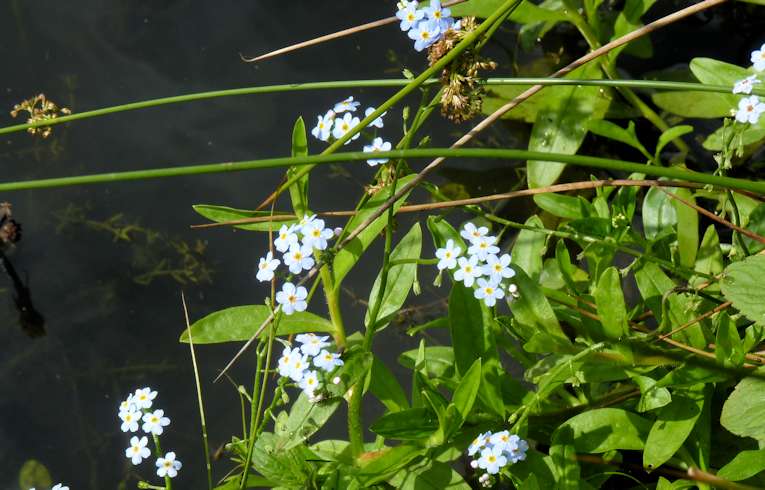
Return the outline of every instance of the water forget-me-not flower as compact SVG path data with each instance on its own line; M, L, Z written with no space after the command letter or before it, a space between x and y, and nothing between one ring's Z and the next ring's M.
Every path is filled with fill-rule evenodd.
M759 97L755 96L750 96L742 99L739 103L738 109L735 117L738 122L745 123L756 124L765 110L765 104L760 101Z
M413 28L425 15L425 10L418 10L418 3L414 1L412 2L407 2L406 5L401 5L395 16L400 20L400 29L405 32L406 32Z
M136 436L133 436L130 441L130 447L125 450L125 455L129 460L130 458L133 465L138 465L146 458L150 457L151 453L150 449L146 447L148 443L148 438L143 435L140 439Z
M324 116L320 115L317 116L317 124L312 130L312 135L318 139L322 141L328 141L329 137L330 137L335 117L335 111L329 110Z
M760 84L761 82L755 74L750 76L736 82L732 91L733 94L751 94L752 89L755 84Z
M357 108L360 104L360 102L355 102L353 95L344 100L337 103L332 110L334 113L338 114L346 111L355 112Z
M178 473L182 466L182 463L176 459L176 454L173 452L167 452L164 457L161 457L156 460L157 474L160 477L165 477L174 478Z
M750 58L755 70L757 71L761 71L765 70L765 44L763 44L759 50L754 50L751 54Z
M280 263L280 260L273 258L273 254L269 251L264 258L260 258L258 266L258 271L256 275L257 280L263 282L272 280L274 276L274 272L277 268Z
M422 51L437 41L441 32L437 22L432 20L420 21L414 28L408 31L408 36L415 41L415 50L419 52Z
M386 151L390 151L392 147L391 142L385 142L381 137L377 137L373 140L371 145L364 145L363 151L367 153L372 153ZM390 160L386 158L380 158L378 159L368 159L367 162L370 166L375 166L378 164L386 163Z
M360 121L358 117L354 117L351 113L347 112L340 118L335 118L334 125L332 132L332 136L337 139L339 139L346 135L351 129L358 125ZM356 139L360 136L360 133L355 133L345 144Z
M307 291L305 287L301 286L296 286L290 282L286 282L282 287L282 290L276 293L276 301L282 306L282 310L286 315L290 315L297 311L298 312L304 311L307 307L307 303L305 300L307 297Z

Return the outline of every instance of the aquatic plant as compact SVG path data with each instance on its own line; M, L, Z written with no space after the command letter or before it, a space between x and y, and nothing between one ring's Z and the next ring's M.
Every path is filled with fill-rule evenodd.
M229 307L188 323L179 340L189 343L196 374L195 345L236 342L238 350L221 374L253 350L252 390L241 388L243 430L225 446L229 471L216 488L447 488L496 487L569 489L639 485L660 488L747 488L765 483L765 380L765 291L759 286L765 273L765 182L756 178L765 133L764 46L750 52L751 68L699 57L687 64L696 81L624 80L621 54L650 58L653 48L645 35L725 1L705 0L643 26L641 19L654 2L523 2L519 0L473 0L442 5L436 0L426 5L402 0L390 20L414 41L414 52L427 51L427 68L402 80L332 82L264 87L190 95L58 117L2 129L0 133L44 127L108 113L221 96L333 88L398 87L397 93L361 114L358 93L325 105L310 133L322 146L321 154L308 155L308 132L301 116L294 122L290 157L0 184L6 190L285 167L284 181L252 211L217 205L194 206L214 226L231 226L261 234L263 247L250 258L254 287L264 282L263 303ZM519 23L518 43L531 48L558 24L569 24L588 47L588 52L544 78L482 78L481 72L511 66L487 58L485 47L509 23ZM465 185L460 199L452 198L432 175L447 158L493 159L522 175L521 181L504 192L480 196ZM311 174L325 164L363 162L371 178L352 209L317 211L311 197ZM161 453L157 438L171 421L153 407L153 391L138 390L120 406L121 430L151 434L155 444L157 474L169 488L181 465L174 453ZM423 278L430 275L444 311L406 331L419 340L415 349L379 344L406 306L419 304ZM368 290L363 322L349 324L342 290L345 278L362 263L380 266ZM487 116L448 148L431 147L426 123L437 107L454 123ZM510 148L500 139L482 141L479 148L463 148L501 118L516 118L530 128L525 148ZM321 431L344 404L347 408L347 439L327 438ZM125 456L137 464L148 458L148 436L132 437ZM196 378L209 489L213 486L201 384ZM412 372L406 381L396 375L379 353L393 348L402 367ZM530 196L531 211L514 213L492 204ZM365 423L364 399L378 401L383 415ZM391 115L401 115L403 132L395 144ZM698 118L710 119L705 129L678 123ZM406 213L425 213L402 231ZM382 240L382 256L371 257L372 244ZM413 205L415 188L429 199ZM348 219L334 230L324 220ZM421 101L414 106L406 97L419 93ZM586 154L595 148L615 158ZM420 158L435 159L417 171Z

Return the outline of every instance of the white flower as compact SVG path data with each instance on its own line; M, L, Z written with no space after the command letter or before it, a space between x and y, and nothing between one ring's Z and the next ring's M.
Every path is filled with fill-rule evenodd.
M341 118L336 118L332 133L333 137L339 139L346 135L353 128L357 126L360 121L358 117L353 117L351 113L347 113ZM357 139L361 134L357 132L354 136L344 143L347 144L351 141Z
M478 461L478 466L483 469L484 469L490 474L497 474L501 468L507 464L507 459L503 454L502 448L498 447L490 448L486 448L482 450L480 459Z
M319 388L320 384L318 377L317 372L313 370L305 371L305 372L298 386L308 395L312 397L315 390Z
M499 446L505 451L509 451L511 447L510 445L511 441L511 437L508 430L504 430L491 435L489 440L490 444L494 447Z
M508 254L504 254L499 258L495 255L492 254L487 256L486 263L483 268L484 275L489 277L494 282L499 283L504 278L510 278L515 275L515 271L509 267L511 260L511 256Z
M478 264L478 259L475 255L468 258L460 257L458 260L459 267L454 275L455 280L462 281L466 287L470 287L473 285L475 278L481 276L483 273L482 269Z
M392 147L391 142L384 142L381 137L375 137L371 145L365 145L363 149L364 152L371 153L385 151L390 151ZM371 166L375 166L378 164L385 163L390 160L386 158L382 158L380 159L370 159L366 162Z
M157 468L157 475L161 478L166 476L171 478L175 477L182 466L182 463L176 459L176 454L173 452L169 452L165 454L164 458L161 457L157 459L156 464Z
M170 425L170 420L168 417L164 417L164 411L160 409L153 412L144 414L143 419L142 419L144 423L142 427L143 431L155 435L161 435L163 432L163 427Z
M445 247L437 249L435 254L438 259L440 259L437 265L438 270L453 269L457 264L457 259L461 252L461 247L455 246L454 241L450 238L447 242Z
M750 96L742 99L739 103L738 110L735 117L738 122L745 123L756 124L758 121L760 116L765 110L765 103L762 103L757 96Z
M274 276L274 272L277 268L281 261L273 258L272 252L269 251L265 257L260 258L258 266L258 271L256 275L257 280L263 282L272 280Z
M751 94L752 89L755 84L759 84L762 82L757 79L756 75L752 75L736 82L732 91L733 94L739 94L737 93L746 94Z
M292 357L290 363L290 367L288 375L292 380L296 382L300 382L304 376L304 372L310 367L310 363L306 354L301 356L298 351L298 353Z
M315 366L327 372L333 371L335 367L343 365L345 363L340 359L340 355L336 353L331 353L326 350L322 350L313 360Z
M120 403L118 413L126 412L132 410L136 410L135 404L133 402L133 394L129 394L131 395L128 395L127 399L123 401Z
M511 463L516 463L519 461L525 460L526 456L526 452L529 448L528 444L525 440L521 439L516 435L511 435L510 440L508 445L509 449L506 449L505 453L507 454L509 459Z
M119 417L122 420L121 429L124 432L137 432L139 427L138 423L141 418L141 412L134 410L128 410L130 411L120 412Z
M507 289L507 293L514 299L514 298L518 298L520 295L518 291L518 288L516 284L509 284Z
M417 22L423 18L426 11L417 9L417 2L407 2L406 5L401 5L395 16L400 20L400 29L405 32L408 31L417 24Z
M303 245L321 250L325 250L327 247L327 240L332 238L334 234L332 230L325 227L324 221L320 219L316 219L302 227L301 232L303 236Z
M64 485L60 483L58 483L51 488L51 490L69 490L69 487Z
M504 297L504 292L498 284L492 281L487 281L482 278L477 279L478 287L474 293L474 297L478 299L483 299L486 305L490 307L495 305L497 299Z
M756 50L751 53L751 62L753 63L755 71L761 71L765 70L765 44L758 50Z
M325 342L330 338L327 336L318 336L312 333L307 334L301 334L296 337L296 340L302 344L300 348L303 353L310 356L317 356L322 349L330 345L329 342Z
M412 29L408 31L408 37L416 41L414 46L415 50L419 52L425 49L439 39L440 31L437 21L429 20L428 21L422 20Z
M460 231L460 235L464 238L468 240L472 243L477 240L487 235L489 230L484 226L480 227L476 227L472 222L469 222L464 225L463 230Z
M317 124L312 130L312 135L318 139L322 141L326 141L329 139L331 132L335 116L335 112L330 109L324 116L318 115L317 118Z
M499 248L495 245L496 237L490 236L484 236L473 241L467 252L468 254L477 256L480 260L485 261L490 254L496 254L499 252Z
M317 217L316 215L309 215L305 214L300 220L297 225L296 229L300 229L305 226L311 223L318 218Z
M373 127L382 128L384 127L383 118L387 113L387 111L386 111L370 123L369 126ZM366 109L365 113L365 117L367 117L371 114L377 109L373 107L370 107Z
M335 104L333 109L334 113L340 113L348 111L355 112L357 107L361 104L358 102L354 102L354 97L351 96L344 100Z
M285 347L283 351L281 356L278 361L278 369L281 376L287 377L291 371L291 364L296 358L301 357L300 351L298 348L292 349L289 347Z
M153 402L157 395L157 391L153 391L148 387L141 389L137 389L134 394L132 400L135 405L138 409L147 409L151 407Z
M277 251L284 253L294 244L297 244L299 240L297 235L294 232L296 227L292 226L282 225L278 233L277 237L274 241L274 245Z
M288 266L290 273L297 274L304 270L309 270L314 266L315 262L311 256L313 252L313 250L310 246L293 244L288 252L284 256L284 263Z
M305 310L307 307L307 303L305 300L307 296L307 290L302 286L297 287L293 284L287 281L283 286L281 291L277 292L276 296L276 300L282 307L283 312L288 315L292 314L296 311L300 312Z
M481 449L487 446L490 440L491 432L488 431L478 435L473 441L468 448L468 455L472 456Z
M445 31L452 26L454 22L452 18L450 9L441 7L440 0L431 0L430 6L424 9L428 19L436 22L441 32Z
M152 454L147 446L148 440L146 436L140 438L133 436L130 441L131 446L125 450L125 456L130 459L135 466L141 463L143 459L147 458Z

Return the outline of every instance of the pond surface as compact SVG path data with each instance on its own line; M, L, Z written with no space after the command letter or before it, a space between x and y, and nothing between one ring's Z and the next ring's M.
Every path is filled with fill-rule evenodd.
M158 404L173 421L162 441L166 451L174 448L185 465L177 481L178 488L201 488L205 482L196 398L188 346L176 342L184 326L179 292L185 290L192 320L227 306L262 302L267 290L255 280L255 263L268 245L264 235L223 229L190 231L189 224L204 222L190 207L201 202L253 209L279 182L281 173L275 170L13 193L0 196L13 204L14 217L23 224L23 239L9 256L23 281L28 281L34 305L45 318L46 336L30 338L19 324L10 280L0 275L0 466L0 489L18 489L18 470L26 460L37 459L50 470L54 482L65 481L75 490L116 488L123 482L133 489L137 478L156 481L151 462L134 468L123 454L130 438L119 430L116 406L133 389L147 385L159 391ZM7 114L14 104L40 93L75 112L145 99L217 89L288 82L399 76L399 70L385 59L385 45L407 54L408 41L393 26L258 65L242 63L238 54L254 55L320 34L390 15L390 7L383 2L328 3L320 9L307 2L74 1L66 4L50 1L6 1L0 9L0 102L2 126L18 123ZM344 90L230 98L125 113L56 127L48 140L17 132L0 138L0 160L6 181L289 155L292 126L299 114L312 126L316 115L348 95ZM239 398L230 382L210 382L239 346L226 345L198 347L212 451L241 431ZM311 179L315 209L347 209L359 198L370 172L366 165L334 172L327 168ZM248 355L231 374L237 383L250 387L253 359ZM366 295L375 271L359 271L347 284ZM365 105L377 105L390 90L354 92ZM190 264L185 286L166 273L185 266ZM225 458L215 465L215 477L222 477L230 467ZM129 225L136 225L125 240L117 237ZM355 311L350 300L347 309L352 325ZM390 118L392 127L398 126L399 114ZM323 314L319 301L312 309Z

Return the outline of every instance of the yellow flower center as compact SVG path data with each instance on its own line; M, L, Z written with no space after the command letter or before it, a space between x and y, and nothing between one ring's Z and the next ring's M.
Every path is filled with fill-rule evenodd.
M295 303L297 300L296 296L294 295L289 295L288 297L288 301L291 303Z
M490 463L492 463L496 462L496 457L497 456L491 455L487 458Z
M343 123L341 127L342 130L344 131L348 131L349 129L349 125L347 123Z
M429 32L425 31L423 31L421 35L421 36L423 40L427 40L431 37L430 36Z
M165 460L164 465L164 467L169 469L172 466L172 462Z
M441 11L435 11L433 15L434 15L434 18L439 19L441 19L442 15Z
M312 235L317 238L321 236L320 230L316 229L315 228L312 232Z
M464 267L464 271L468 273L471 273L473 269L472 270L472 266L468 265Z
M451 258L452 256L451 252L447 251L445 253L445 258Z
M416 17L415 17L414 13L409 13L407 17L407 19L409 22L413 22L414 21Z
M750 104L750 105L747 106L746 109L747 112L753 112L754 110L754 106Z
M494 290L492 287L486 287L485 290L486 294L491 295L493 294Z

